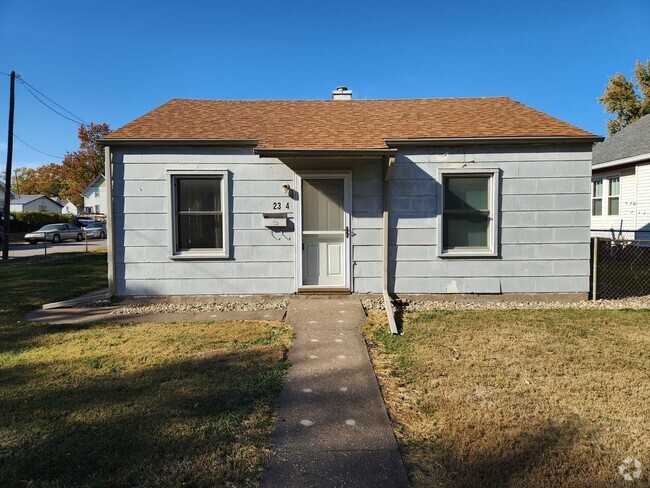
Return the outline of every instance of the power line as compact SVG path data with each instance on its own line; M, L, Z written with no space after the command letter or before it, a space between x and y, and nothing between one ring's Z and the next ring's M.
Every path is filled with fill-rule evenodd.
M22 143L28 147L44 155L58 159L63 159L63 157L50 154L40 150L34 147L27 143L14 133L13 132L13 137L14 137Z
M23 79L20 75L17 75L16 79L20 82L29 93L41 103L48 108L62 117L76 124L81 125L88 125L85 121L56 102L43 93ZM78 120L75 120L67 116L53 108L36 95L32 90L33 90L73 117Z

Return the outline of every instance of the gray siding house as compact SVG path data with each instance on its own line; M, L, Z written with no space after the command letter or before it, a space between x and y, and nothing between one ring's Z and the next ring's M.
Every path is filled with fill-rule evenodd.
M173 100L108 135L102 141L106 149L109 207L109 255L111 284L116 295L285 294L330 291L407 294L587 293L589 284L589 250L591 154L592 144L601 138L505 97L489 98L377 100L352 100L350 91L341 87L327 101L239 101Z

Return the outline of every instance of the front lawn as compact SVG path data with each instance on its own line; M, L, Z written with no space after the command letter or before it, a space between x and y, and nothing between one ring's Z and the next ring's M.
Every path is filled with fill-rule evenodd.
M84 278L105 272L105 261L92 256L69 257L23 266L1 266L0 330L0 486L59 487L108 487L141 486L173 487L256 486L266 459L282 377L287 366L285 355L291 335L285 323L260 321L196 323L106 324L55 326L22 323L19 314L41 302L63 299L89 290ZM63 291L51 291L56 282L62 285Z
M404 314L404 336L391 336L382 314L372 314L364 332L413 486L471 487L553 487L648 486L650 478L650 311L521 310L517 311L455 311ZM641 477L633 482L626 482L617 469L628 456L641 462Z

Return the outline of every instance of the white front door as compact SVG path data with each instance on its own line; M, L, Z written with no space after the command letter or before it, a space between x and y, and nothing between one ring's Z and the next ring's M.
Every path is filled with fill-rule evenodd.
M300 287L349 288L348 267L349 246L348 175L305 175L301 180L301 244L299 248L302 255L300 259L302 271Z

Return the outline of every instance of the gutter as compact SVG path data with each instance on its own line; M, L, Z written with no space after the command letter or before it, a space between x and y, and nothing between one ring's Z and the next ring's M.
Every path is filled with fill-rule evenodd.
M592 171L597 170L615 167L622 165L630 164L646 160L650 160L650 153L643 154L629 157L612 161L594 164L592 166Z
M362 149L315 149L303 148L299 149L277 148L255 148L254 153L262 157L291 158L320 157L372 157L393 156L397 153L397 149L388 148Z
M590 135L588 136L531 136L515 137L511 136L505 137L447 137L425 138L385 138L384 141L387 146L392 147L410 146L469 145L504 144L510 145L533 144L564 143L590 143L601 142L605 138L601 136Z
M202 139L196 138L192 139L174 138L136 138L122 139L102 138L97 141L98 145L109 146L158 146L156 147L165 146L254 146L259 143L259 139L212 139L206 138Z
M108 269L108 291L105 298L109 300L115 293L115 267L114 244L114 239L115 229L113 215L113 197L112 192L113 188L112 167L112 155L110 146L106 145L104 149L105 153L105 167L106 193L107 205L106 212L107 234L107 247Z
M388 291L388 274L389 252L389 195L388 195L390 175L395 164L395 157L386 157L387 163L384 167L383 200L383 254L382 287L382 291L385 309L391 333L395 335L399 334L395 319L391 301Z

